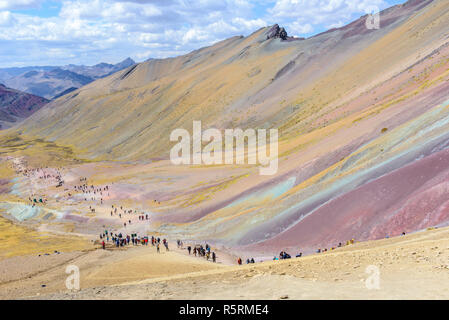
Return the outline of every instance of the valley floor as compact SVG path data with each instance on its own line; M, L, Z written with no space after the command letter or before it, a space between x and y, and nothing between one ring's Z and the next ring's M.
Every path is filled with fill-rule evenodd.
M110 178L111 171L120 176L128 171L90 164L57 169L53 168L30 169L29 164L19 158L11 157L0 163L0 167L5 186L0 199L0 258L0 299L449 299L449 227L428 230L393 238L360 242L323 253L285 260L260 262L241 266L235 265L236 257L218 248L212 248L217 254L219 262L213 263L199 257L189 256L185 249L176 248L174 239L169 238L170 252L162 248L159 254L152 245L118 248L108 245L105 251L100 248L98 236L105 228L114 233L155 235L150 220L137 219L141 211L154 213L167 203L151 200L148 209L132 207L140 199L126 199L137 192ZM66 281L70 274L66 273L68 266L77 266L80 271L80 291L68 291ZM76 186L85 182L82 177L89 177L89 185L96 185L89 192L76 190ZM167 182L145 183L153 188L169 185L171 180ZM103 169L109 180L103 181L99 172ZM62 188L57 186L60 180L65 182ZM111 188L105 189L105 183ZM190 244L197 243L190 239ZM376 278L379 285L376 289Z
M449 228L429 230L394 238L359 243L323 253L288 260L274 261L238 266L234 265L216 264L188 255L185 250L178 249L158 254L153 246L134 247L123 250L91 250L38 257L34 255L8 258L0 261L0 299L7 299L287 299L449 299ZM77 265L81 272L80 291L70 291L65 288L66 265ZM376 270L379 271L379 288L376 288Z

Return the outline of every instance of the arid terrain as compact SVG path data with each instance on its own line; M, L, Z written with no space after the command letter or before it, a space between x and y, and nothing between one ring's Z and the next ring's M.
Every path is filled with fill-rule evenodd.
M178 250L157 254L154 247L142 247L123 250L90 250L43 257L27 256L0 261L1 284L0 297L4 299L16 298L47 299L271 299L449 299L449 228L441 228L388 239L358 243L324 253L285 260L260 262L240 266L223 263L214 264L198 257L188 256L186 250ZM81 271L80 291L66 290L66 265L77 265ZM374 274L369 265L379 268L379 287L371 287L371 278Z
M366 15L342 27L332 29L305 39L281 35L281 25L259 28L247 36L235 36L184 55L163 59L148 59L90 83L53 100L16 125L0 132L0 297L5 298L203 299L222 298L316 298L320 299L405 298L448 298L449 278L449 8L448 0L410 0L380 12L381 28L366 29ZM170 134L177 129L193 130L193 121L201 121L203 129L279 129L278 154L276 174L261 176L258 164L172 164ZM188 254L175 246L178 239L191 246L209 244L218 257L217 264ZM161 244L161 254L152 246L122 245L125 237L169 239L170 253ZM81 292L66 292L66 265L77 265L81 272ZM380 269L380 289L366 289L367 267ZM283 251L293 259L271 261ZM238 257L243 258L244 266L235 265ZM100 248L108 230L104 251ZM256 264L244 264L253 257ZM204 149L196 154L208 155Z

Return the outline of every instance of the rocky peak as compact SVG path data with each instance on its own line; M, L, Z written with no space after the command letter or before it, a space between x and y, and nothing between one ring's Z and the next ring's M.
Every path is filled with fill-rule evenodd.
M275 25L271 27L269 31L267 33L267 39L279 38L286 41L288 36L286 31L285 28L281 27L280 28L278 24L275 24Z

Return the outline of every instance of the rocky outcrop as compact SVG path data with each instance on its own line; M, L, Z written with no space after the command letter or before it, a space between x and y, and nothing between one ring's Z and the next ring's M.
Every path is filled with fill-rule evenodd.
M272 39L279 38L283 40L287 40L288 36L286 31L285 28L281 27L280 28L278 24L275 24L267 33L267 40L270 39Z
M305 38L296 37L288 36L287 32L284 27L280 27L277 23L268 30L266 34L266 38L267 40L272 39L280 39L283 41L288 41L305 40Z

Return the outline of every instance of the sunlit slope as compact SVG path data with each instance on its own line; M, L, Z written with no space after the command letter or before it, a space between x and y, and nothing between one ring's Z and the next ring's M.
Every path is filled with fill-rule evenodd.
M43 136L64 145L73 145L89 150L92 156L111 159L146 159L168 155L169 135L173 129L181 127L191 130L193 120L202 120L206 125L220 119L220 115L229 104L245 95L254 94L264 86L282 64L282 58L294 51L290 45L273 53L264 51L262 47L268 45L257 41L266 36L264 29L247 38L237 37L178 58L162 60L150 60L126 71L98 81L52 103L46 111L24 124L23 131L27 134ZM254 76L254 80L248 80L254 65L265 64L270 66ZM255 46L254 52L247 56L238 57L247 46Z
M416 17L416 10L429 1L415 1L414 5L392 8L383 13L384 26L378 30L367 30L364 26L365 18L361 18L357 23L306 40L284 41L277 39L266 40L267 27L247 37L235 37L180 57L161 60L151 60L93 83L57 100L27 122L20 128L24 133L44 137L63 145L68 145L87 150L88 156L106 159L142 159L166 157L169 149L169 134L173 129L181 127L191 130L192 120L203 120L204 127L213 126L224 128L237 126L248 127L256 126L279 127L291 136L315 129L320 123L322 115L335 109L342 103L391 76L402 67L397 64L418 59L415 48L426 49L425 38L433 45L443 35L447 8L443 1L435 4L435 8L426 9L426 19ZM429 30L420 36L410 37L417 32L412 28Z
M132 160L167 159L171 145L169 141L170 132L176 128L192 129L192 120L202 120L204 129L211 126L221 128L276 127L280 129L279 172L274 176L260 176L254 167L228 167L219 168L173 167L164 162L157 173L170 180L165 185L161 182L153 188L142 180L137 188L141 198L164 189L164 208L154 214L161 223L159 230L179 234L180 238L211 239L247 249L277 248L281 246L311 248L327 246L353 238L372 239L447 223L449 219L445 195L449 187L449 125L449 2L415 0L385 10L381 15L381 29L366 30L364 17L348 25L305 40L283 41L266 37L269 28L264 28L247 37L235 37L177 58L148 61L90 84L51 103L7 134L22 133L28 139L41 138L75 150L78 157L96 160ZM139 184L142 174L137 172L129 184ZM147 168L145 174L151 177L153 168Z
M449 163L447 159L449 84L449 48L447 44L448 6L443 2L436 2L410 17L407 21L359 52L321 80L322 86L315 88L317 96L334 78L336 91L341 78L355 86L346 102L335 100L336 107L306 108L302 111L306 116L317 118L313 123L316 127L292 136L281 144L283 156L278 175L268 183L260 183L242 196L197 220L183 226L180 233L203 234L205 238L221 238L234 245L248 245L254 249L289 247L313 248L333 245L352 238L363 239L378 238L447 223L449 219L445 194L448 186L447 173ZM363 88L364 83L376 83L368 90ZM363 90L356 94L358 81ZM324 97L331 96L335 93L329 89L328 93ZM291 123L286 123L285 128L291 128ZM377 73L378 82L374 82Z

